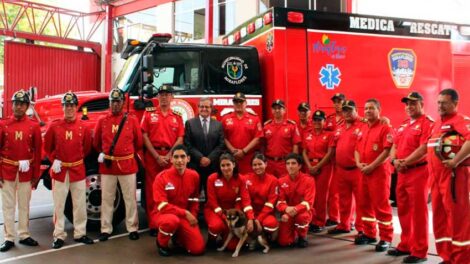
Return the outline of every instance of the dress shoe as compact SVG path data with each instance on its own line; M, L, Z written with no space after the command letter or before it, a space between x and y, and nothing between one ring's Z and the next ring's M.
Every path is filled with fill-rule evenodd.
M410 252L402 251L396 248L395 249L391 249L387 251L387 255L394 256L401 256L410 255Z
M55 249L57 249L61 248L64 244L64 240L60 239L55 239L52 244L52 248Z
M328 219L326 222L325 226L329 227L333 226L337 226L339 223L336 221L335 221Z
M305 239L307 238L299 237L298 238L296 246L300 248L306 248L308 245L308 241Z
M156 237L158 233L157 230L158 229L152 228L149 230L149 235L152 237Z
M0 246L0 252L6 252L8 251L15 246L14 242L7 240Z
M38 242L30 237L27 237L27 238L20 240L19 239L19 243L27 246L37 246L39 245Z
M386 250L390 247L391 243L386 241L381 240L376 246L375 249L376 252L381 252L388 251Z
M76 242L82 243L85 244L94 244L94 241L90 238L85 235L80 238L76 239L73 240Z
M421 258L414 256L410 255L403 259L403 263L419 263L427 261L427 258Z
M138 240L140 237L138 232L134 231L132 232L130 232L128 236L130 240Z
M369 237L362 233L355 237L354 244L359 245L364 245L377 242L376 238L373 238Z
M108 233L102 232L104 233L100 233L99 237L99 241L102 241L103 242L108 240L111 235Z
M334 229L328 230L328 234L335 235L340 234L344 234L352 232L350 231L336 228Z
M323 231L324 229L324 227L322 227L315 225L310 225L309 227L309 231L313 233L319 233Z
M159 255L164 257L168 257L172 255L170 249L168 248L163 247L159 245L158 241L156 242L157 246L157 251Z

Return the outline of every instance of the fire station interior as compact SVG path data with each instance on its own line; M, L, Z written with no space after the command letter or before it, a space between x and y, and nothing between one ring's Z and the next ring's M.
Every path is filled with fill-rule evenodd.
M36 98L53 98L70 90L76 92L91 90L108 93L114 86L120 85L121 69L128 66L121 56L131 38L146 42L154 33L171 33L172 42L184 44L223 44L224 37L241 24L273 7L284 7L298 9L397 17L401 15L416 19L443 21L447 19L456 24L470 24L468 17L470 5L457 0L450 5L454 10L439 13L451 13L454 17L441 17L430 14L399 13L404 10L416 10L420 8L406 0L401 0L390 6L381 6L374 1L356 0L102 0L61 1L57 0L38 0L20 1L0 0L0 13L1 65L3 72L1 78L1 118L5 119L13 113L10 99L19 88L35 87ZM232 258L231 251L219 252L213 248L207 250L203 256L191 256L183 250L174 250L173 256L165 258L158 254L155 237L150 235L142 198L142 189L137 189L139 228L140 240L129 240L124 221L116 225L108 241L103 242L98 240L100 233L95 215L95 225L89 224L86 234L95 241L92 245L75 242L73 236L73 226L68 217L65 222L66 237L64 246L59 249L52 248L55 217L50 181L41 180L33 191L30 203L29 226L31 237L38 241L39 246L31 247L20 244L16 238L14 247L7 252L0 252L0 263L158 263L218 263L225 262L250 263L342 263L353 264L366 263L375 264L402 263L403 258L375 252L376 243L358 246L353 244L357 232L354 230L347 234L329 235L327 231L335 227L327 227L319 233L307 233L308 247L304 248L274 246L266 255L259 249L251 250L243 246L239 258ZM429 201L429 247L426 263L434 264L442 261L437 252L432 228L433 212ZM400 242L401 228L399 221L393 188L390 200L393 211L393 248ZM87 105L90 114L108 109L107 96ZM203 236L206 240L208 236L207 226L201 213L198 218ZM55 64L47 59L47 52L54 52ZM86 201L98 207L100 203L90 196ZM442 7L442 1L431 1L436 10ZM0 225L4 226L4 212L1 208ZM194 75L194 71L186 70L186 76ZM58 105L51 104L46 107L61 109ZM0 231L0 242L4 241L4 233ZM420 0L421 8L429 2ZM52 115L62 115L54 112L43 110ZM396 177L392 181L392 189L396 184ZM45 116L42 121L49 122L49 117ZM15 221L18 222L18 213L16 209ZM399 11L387 13L385 9ZM37 71L39 64L44 71ZM49 168L50 162L41 168ZM29 75L23 72L36 72ZM63 64L72 65L66 68Z

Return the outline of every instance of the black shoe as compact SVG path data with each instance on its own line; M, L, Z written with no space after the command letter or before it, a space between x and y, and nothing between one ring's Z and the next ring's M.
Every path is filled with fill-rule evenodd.
M308 242L305 238L301 237L298 237L298 238L296 246L300 248L306 248L308 246Z
M427 261L427 258L421 258L410 255L410 256L407 257L403 259L403 263L418 263Z
M58 249L62 247L64 244L64 240L60 239L55 239L53 242L51 247L54 249Z
M401 256L410 255L410 252L402 251L396 248L395 249L391 249L387 251L387 255L394 256Z
M74 239L75 242L77 242L85 244L94 244L94 241L90 238L85 235L83 236L82 237L78 239Z
M152 228L149 230L149 235L152 237L156 237L158 233L157 230L158 229Z
M8 251L15 246L14 242L7 240L0 246L0 252L6 252Z
M27 237L27 238L20 240L19 239L19 243L27 246L37 246L39 245L38 242L30 237Z
M375 249L376 252L381 252L388 251L386 250L390 247L391 243L386 241L381 240L376 246Z
M168 248L161 247L158 242L158 241L156 242L157 246L157 251L159 255L164 257L168 257L172 255L170 249Z
M315 225L313 225L313 224L309 226L309 231L313 233L319 233L323 231L324 229L324 227L322 227Z
M367 236L363 234L359 234L358 237L357 235L354 241L354 244L359 245L364 245L377 242L376 238L372 238Z
M130 232L128 236L130 240L138 240L140 237L138 232L134 231L132 232Z
M328 231L328 234L335 235L340 234L344 234L352 232L350 231L336 228L334 229L332 229Z
M325 222L327 223L325 224L327 227L336 226L340 223L337 222L329 219Z
M99 241L103 242L108 240L111 235L109 233L103 232L101 234L100 232L99 239L98 237Z

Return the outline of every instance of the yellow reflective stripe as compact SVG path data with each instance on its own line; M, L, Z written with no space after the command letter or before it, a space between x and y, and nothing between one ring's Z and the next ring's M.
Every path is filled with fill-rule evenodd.
M168 204L168 202L162 202L158 205L157 210L159 210L159 211Z
M448 237L444 237L442 238L436 238L435 241L436 243L445 242L451 242L452 240L452 238Z
M243 210L245 213L250 210L253 210L252 206L246 206Z
M241 201L241 197L237 197L235 201L237 201L235 202Z
M264 205L271 208L275 208L274 207L272 203L266 202Z
M452 244L458 246L460 246L461 247L470 245L470 240L468 241L462 241L464 242L456 241L452 241Z
M277 230L278 228L279 227L272 228L264 227L262 228L268 231L273 232Z
M364 221L371 222L375 222L376 220L376 218L362 217L361 219Z
M277 204L278 205L282 203L286 203L286 201L278 201Z
M384 225L391 225L392 223L392 221L386 222L377 220L378 223Z
M159 232L160 232L164 235L169 236L173 236L173 234L171 233L165 232L160 228L159 227Z
M310 204L306 201L301 202L300 204L305 206L308 212L310 209Z
M222 208L220 207L218 207L213 210L215 211L213 212L218 213L222 211Z
M296 224L294 225L298 228L306 228L310 225L308 223L305 225Z

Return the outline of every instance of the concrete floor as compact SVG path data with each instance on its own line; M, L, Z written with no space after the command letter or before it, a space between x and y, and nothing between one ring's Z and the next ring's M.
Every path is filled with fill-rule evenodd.
M220 253L214 250L209 251L202 257L191 257L184 253L176 254L169 258L162 258L156 254L155 238L149 236L146 227L144 213L140 211L139 216L141 220L141 240L134 241L128 240L123 223L118 227L109 241L96 243L95 245L76 244L71 237L72 233L72 225L67 222L66 227L69 234L64 247L58 250L51 249L53 225L52 220L52 205L48 197L51 192L41 189L33 194L30 230L33 238L39 241L40 246L32 248L16 243L15 248L5 253L0 253L0 263L101 263L110 263L114 264L127 263L153 263L163 261L167 264L192 262L190 264L223 262L234 263L266 264L303 263L329 264L338 263L358 264L363 263L377 264L396 263L401 263L403 257L391 257L383 253L375 253L373 245L361 246L354 246L352 242L355 234L348 234L332 238L324 233L309 236L309 247L305 249L287 248L274 248L266 255L259 251L242 251L238 258L231 258L231 252ZM440 258L436 256L433 239L431 234L428 263L439 263ZM400 228L396 217L394 217L394 225L395 229L394 246L399 240ZM98 232L92 232L88 235L93 238L98 237ZM0 241L3 241L3 231L0 237ZM0 219L2 224L4 219Z

